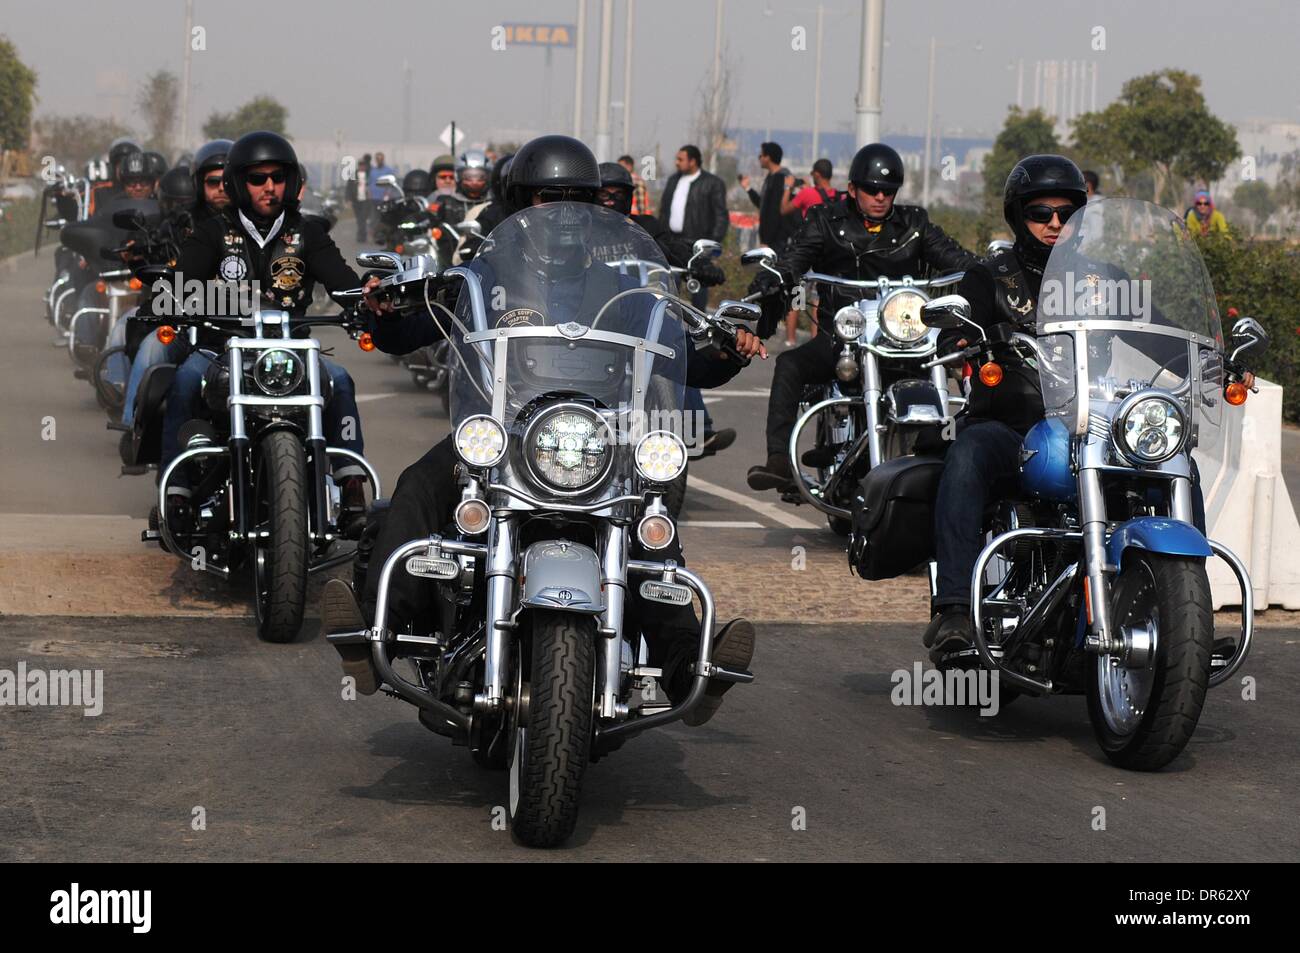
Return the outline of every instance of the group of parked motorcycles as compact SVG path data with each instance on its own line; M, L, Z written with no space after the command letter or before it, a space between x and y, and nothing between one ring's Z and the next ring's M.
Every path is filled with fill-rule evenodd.
M714 599L704 579L661 553L675 541L689 453L680 433L659 422L683 418L687 340L723 347L759 309L738 300L701 312L679 294L690 270L671 268L654 242L630 220L604 208L581 206L584 238L591 246L633 250L594 264L617 276L553 322L546 300L509 302L543 320L506 324L484 280L519 267L518 247L564 228L552 205L526 209L496 227L469 263L451 264L417 196L393 203L393 249L358 256L396 311L427 310L444 331L437 348L405 359L413 377L445 397L459 462L454 522L435 535L413 538L382 562L375 615L367 626L328 639L367 650L387 692L416 706L422 724L508 775L510 826L524 844L556 845L573 832L584 769L637 734L681 719L700 703L711 680L747 682L754 676L713 662ZM798 500L817 508L846 540L850 566L869 581L933 566L934 505L947 437L963 411L963 394L948 372L964 367L996 384L999 356L1015 349L1038 369L1048 414L1024 439L1022 476L986 514L987 542L970 581L976 646L939 661L940 668L982 668L998 675L1003 705L1018 695L1084 694L1100 747L1119 766L1150 771L1170 762L1191 737L1208 689L1232 678L1251 648L1252 588L1242 561L1192 525L1192 450L1212 456L1244 395L1245 360L1268 343L1257 321L1240 319L1227 351L1209 278L1177 215L1142 201L1108 198L1078 211L1049 261L1044 283L1107 266L1152 282L1154 315L1145 321L1094 313L1039 317L1038 334L990 335L971 321L969 303L945 291L962 276L857 282L810 272L804 280L860 290L862 299L834 315L840 355L835 379L808 392L789 446ZM136 317L159 340L208 328L229 335L204 387L210 417L186 425L180 456L159 476L159 521L145 535L201 570L251 581L261 636L290 641L301 627L307 576L354 558L339 529L339 493L328 464L341 455L364 468L379 512L385 507L377 474L360 456L326 445L320 418L329 395L315 339L292 335L301 328L333 323L371 347L355 307L300 320L270 310L243 317ZM84 219L87 181L64 176L46 192L59 210L60 243L45 312L117 427L121 399L110 371L110 334L176 257L149 208L120 211L108 226ZM688 695L669 702L639 621L651 604L679 607L701 606ZM158 423L175 366L151 368L121 446L124 470L143 473L158 462ZM398 573L416 577L436 596L436 617L426 633L389 627L390 589ZM1205 560L1225 559L1242 587L1238 638L1216 641ZM196 523L182 536L167 521L166 488L181 466L193 466ZM940 355L940 332L967 328L970 346ZM746 265L774 270L775 252L762 247L744 255ZM814 434L812 474L803 470L804 432ZM714 258L721 249L706 241L695 255ZM135 239L130 262L121 258L125 236Z

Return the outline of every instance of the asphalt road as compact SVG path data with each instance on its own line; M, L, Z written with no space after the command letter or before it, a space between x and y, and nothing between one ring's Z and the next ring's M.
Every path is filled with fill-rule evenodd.
M744 470L762 457L765 396L773 362L755 364L709 402L718 424L742 430L730 451L694 464L683 530L692 566L704 566L722 604L760 620L755 684L734 688L719 715L704 728L672 727L644 734L589 770L578 833L564 850L527 853L491 822L506 795L504 775L479 770L465 752L421 728L411 707L383 697L343 700L335 652L308 626L298 644L259 644L232 593L135 541L153 497L150 477L119 477L115 435L41 317L39 298L52 270L49 257L0 265L0 380L6 412L0 419L0 598L23 608L0 615L0 672L28 668L102 670L103 713L93 717L68 707L0 705L0 860L496 859L655 860L1295 860L1300 854L1296 759L1300 642L1293 624L1262 629L1243 674L1255 679L1255 701L1233 685L1212 692L1196 734L1183 756L1159 775L1133 774L1109 766L1093 742L1083 698L1021 699L992 719L965 709L895 706L890 677L921 659L917 621L922 612L920 579L890 589L848 577L837 542L811 512L755 499L744 485ZM448 429L430 394L416 391L401 368L335 335L336 352L358 382L367 448L386 485ZM1287 479L1297 487L1298 442L1287 438ZM803 576L788 575L792 556L807 563ZM52 417L57 437L41 439Z

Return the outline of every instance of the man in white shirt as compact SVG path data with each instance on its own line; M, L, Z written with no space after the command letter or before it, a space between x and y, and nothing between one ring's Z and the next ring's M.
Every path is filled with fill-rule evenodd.
M701 169L701 153L697 146L687 144L676 153L676 172L667 182L660 204L660 219L666 228L692 242L704 238L722 242L729 224L725 186L719 177ZM698 307L705 307L708 299L707 288L693 296Z

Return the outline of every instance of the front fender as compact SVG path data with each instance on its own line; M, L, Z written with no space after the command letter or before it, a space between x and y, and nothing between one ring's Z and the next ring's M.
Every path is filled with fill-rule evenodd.
M532 544L523 555L523 591L520 605L527 608L561 610L597 616L605 611L600 560L594 550L584 545L564 540L549 540Z
M1107 543L1107 555L1109 564L1120 566L1124 551L1131 548L1171 555L1207 558L1214 555L1204 535L1191 524L1175 519L1160 517L1138 517L1124 523L1115 528Z

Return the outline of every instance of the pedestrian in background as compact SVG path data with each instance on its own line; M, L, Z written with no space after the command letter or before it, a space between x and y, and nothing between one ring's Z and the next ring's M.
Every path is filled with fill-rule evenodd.
M371 161L371 154L365 154L358 163L353 178L348 182L347 196L351 203L356 223L356 240L363 243L368 240L368 225L370 209L367 194Z
M782 214L781 205L789 170L782 166L783 148L775 142L765 142L760 145L759 164L767 174L763 184L761 195L750 187L750 176L741 174L738 179L753 203L759 210L759 235L761 243L781 254L787 240L794 231L792 217Z
M633 182L633 191L632 214L636 215L640 214L649 215L653 213L648 191L645 181L635 170L634 159L629 155L624 155L617 160L631 175Z
M1216 209L1208 191L1200 190L1195 193L1193 205L1187 212L1186 221L1189 230L1195 235L1207 235L1213 232L1225 234L1229 231L1225 216Z

